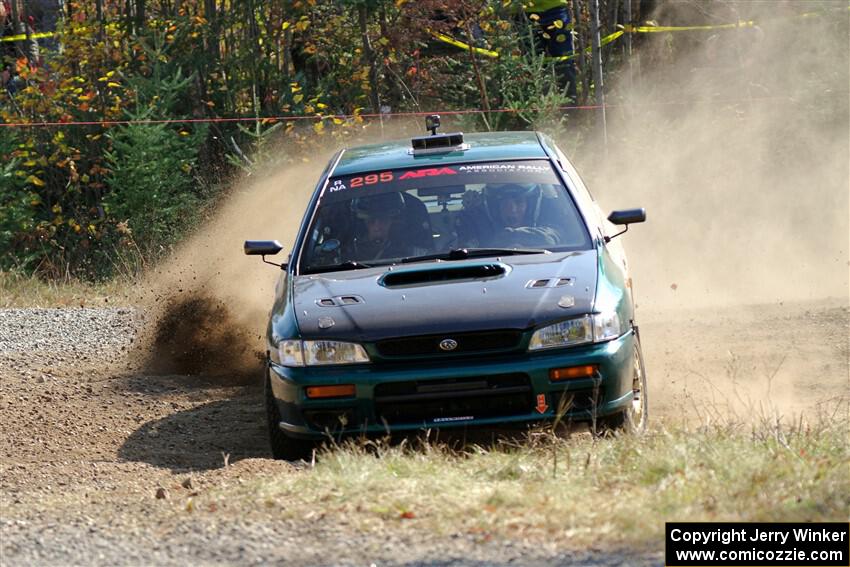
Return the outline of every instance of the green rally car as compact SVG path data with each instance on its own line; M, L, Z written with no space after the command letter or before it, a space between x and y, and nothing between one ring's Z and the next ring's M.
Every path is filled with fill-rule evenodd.
M605 218L572 165L549 137L537 132L505 132L481 134L438 134L439 116L427 118L431 135L401 141L343 149L334 156L321 176L304 217L288 262L283 265L267 330L266 405L273 456L291 460L307 456L316 442L330 435L373 434L434 428L501 427L559 420L591 422L593 429L643 431L647 418L646 380L627 264L615 226L645 221L644 209L617 210ZM268 256L283 249L277 241L245 241L245 254Z

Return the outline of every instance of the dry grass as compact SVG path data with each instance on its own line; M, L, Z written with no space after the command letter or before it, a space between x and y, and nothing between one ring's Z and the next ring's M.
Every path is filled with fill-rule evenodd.
M585 433L559 437L543 432L522 443L508 442L456 451L435 443L398 444L351 442L322 454L311 467L207 493L208 504L300 519L321 518L367 531L397 529L403 524L440 535L463 534L556 542L567 546L597 545L657 548L663 543L664 521L795 521L846 520L850 506L850 475L845 400L832 415L812 424L783 425L768 419L755 426L736 423L657 430L639 438L627 436L598 440Z
M101 284L84 283L76 280L59 282L42 280L34 276L27 276L14 272L0 271L0 308L33 307L70 307L124 305L131 303L131 291L132 283L127 279L117 278Z

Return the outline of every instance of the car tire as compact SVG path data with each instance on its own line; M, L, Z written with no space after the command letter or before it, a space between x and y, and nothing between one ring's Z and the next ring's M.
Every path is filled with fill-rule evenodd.
M268 366L266 365L264 384L265 400L270 446L274 459L290 461L307 460L311 457L316 444L306 441L292 438L280 429L281 417L272 392Z
M633 400L629 407L622 411L612 415L597 418L594 433L599 436L607 436L620 433L639 435L646 431L648 419L647 381L642 350L638 335L636 331L635 338L633 360L632 385Z

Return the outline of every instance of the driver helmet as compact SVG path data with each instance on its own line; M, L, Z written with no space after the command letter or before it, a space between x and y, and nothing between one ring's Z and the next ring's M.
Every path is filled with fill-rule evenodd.
M500 202L508 198L515 199L525 199L529 209L529 213L536 217L537 202L540 196L539 186L535 184L503 183L505 184L488 184L484 189L484 195L487 206L491 215L495 215L498 210Z
M483 190L488 200L494 200L498 201L507 198L527 198L532 196L537 188L537 184L528 184L507 183L503 184L490 184Z
M392 193L386 193L365 197L359 197L352 200L351 204L351 208L357 219L366 220L377 218L394 218L400 216L405 207L404 199L400 193L396 192Z

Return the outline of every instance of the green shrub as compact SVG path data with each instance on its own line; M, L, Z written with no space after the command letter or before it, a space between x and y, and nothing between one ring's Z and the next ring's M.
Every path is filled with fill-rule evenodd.
M109 190L104 199L106 213L121 224L121 229L134 240L145 257L152 257L176 240L192 222L200 200L195 190L197 183L193 174L199 146L206 134L203 128L191 132L163 124L131 124L111 134L113 149L105 154L111 171L107 179Z
M21 266L25 268L32 258L15 254L16 243L28 229L32 219L32 207L31 202L34 197L28 190L25 176L21 176L19 167L22 160L13 156L18 144L17 136L11 128L0 128L0 156L4 156L0 162L0 271Z

